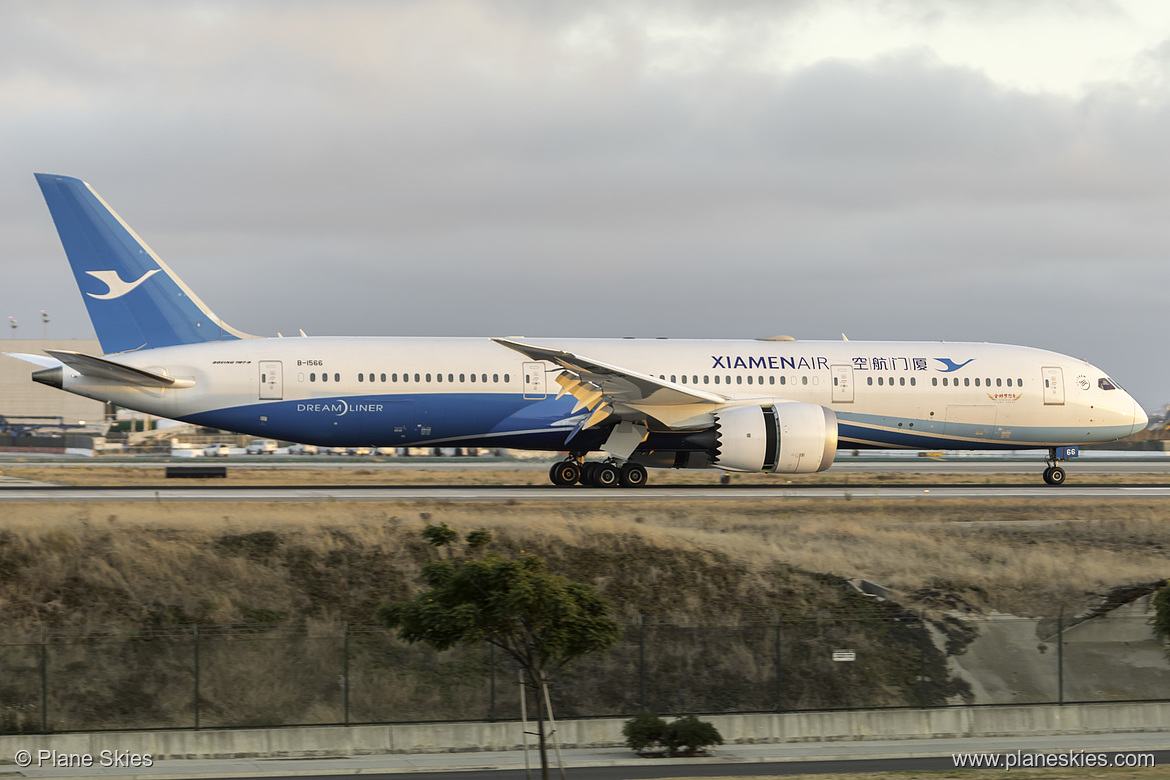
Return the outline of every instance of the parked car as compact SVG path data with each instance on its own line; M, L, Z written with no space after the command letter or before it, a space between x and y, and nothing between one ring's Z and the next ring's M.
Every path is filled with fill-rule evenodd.
M288 449L290 455L314 455L318 454L318 448L316 445L308 444L291 444Z
M374 454L380 456L397 456L397 447L378 447L374 450Z
M346 449L346 454L358 456L367 456L371 454L371 449L368 447L350 447Z
M246 453L251 455L258 454L274 454L277 448L277 442L269 439L257 439L249 443L245 449Z
M346 448L342 447L330 447L327 451L327 455L344 455L348 454Z
M217 444L211 444L203 449L203 455L206 457L227 457L230 453L230 445L223 443L219 443Z

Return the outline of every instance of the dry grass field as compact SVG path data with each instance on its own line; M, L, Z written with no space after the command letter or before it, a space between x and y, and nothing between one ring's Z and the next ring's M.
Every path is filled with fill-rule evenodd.
M907 607L934 607L940 592L957 596L973 608L1037 616L1079 612L1111 588L1168 577L1166 503L1155 500L1103 500L1053 504L1005 499L889 502L803 499L776 501L626 503L616 499L603 504L542 502L487 504L428 502L184 503L6 503L0 535L0 626L132 620L146 605L205 621L239 623L240 605L331 619L361 619L349 606L408 590L425 556L416 534L427 522L445 522L458 529L490 528L503 548L539 551L560 569L596 582L627 616L640 612L666 613L679 620L733 619L751 612L797 612L817 600L790 582L795 573L865 578L898 590ZM312 561L322 603L309 604L303 579L310 571L289 561ZM103 605L82 615L63 614L95 599Z

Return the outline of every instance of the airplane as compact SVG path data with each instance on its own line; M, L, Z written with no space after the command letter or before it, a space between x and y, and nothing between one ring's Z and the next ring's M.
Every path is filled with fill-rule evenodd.
M1103 371L1083 360L1036 348L984 343L814 341L777 337L747 340L349 337L258 337L236 330L215 314L84 181L66 176L36 174L102 348L102 356L48 349L46 355L15 355L38 365L33 381L160 417L262 437L330 447L497 447L568 453L549 470L553 484L635 488L647 483L647 468L716 468L730 472L811 473L830 468L838 449L969 450L1048 449L1043 481L1059 486L1067 477L1059 463L1075 456L1080 445L1118 440L1143 429L1148 418L1133 398Z

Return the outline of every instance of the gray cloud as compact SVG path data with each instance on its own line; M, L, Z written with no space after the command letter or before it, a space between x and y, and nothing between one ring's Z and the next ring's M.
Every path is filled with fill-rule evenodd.
M86 178L223 318L246 330L347 334L764 336L985 340L1032 344L1086 357L1108 369L1149 407L1167 400L1167 372L1147 358L1163 320L1157 299L1166 277L1169 105L1158 77L1168 63L1161 48L1147 54L1145 87L1101 83L1080 98L1012 91L974 70L947 66L928 50L905 51L870 62L831 60L787 73L752 69L734 52L761 45L752 27L813 12L815 4L711 5L507 3L8 4L0 14L0 272L0 307L31 325L38 308L52 311L54 335L86 335L88 321L30 173L39 169ZM652 27L699 22L732 31L698 69L660 69ZM962 4L941 4L933 13L973 13Z

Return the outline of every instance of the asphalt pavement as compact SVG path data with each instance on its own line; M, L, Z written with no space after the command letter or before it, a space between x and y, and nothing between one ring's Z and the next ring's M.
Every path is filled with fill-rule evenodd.
M727 745L716 748L712 757L642 759L623 747L567 749L563 753L570 780L609 780L675 777L718 777L860 771L890 771L910 769L952 769L954 754L975 752L1073 754L1083 751L1095 754L1153 754L1156 763L1170 760L1170 732L1023 737L966 738ZM458 774L461 780L524 777L525 765L524 751L397 754L303 758L234 758L152 761L152 766L135 769L95 766L89 768L40 766L16 767L11 756L0 757L0 777L165 779L188 778L305 778L343 775L382 776L425 775L427 780L444 780L444 774ZM530 755L533 777L539 777L539 759L534 749Z

